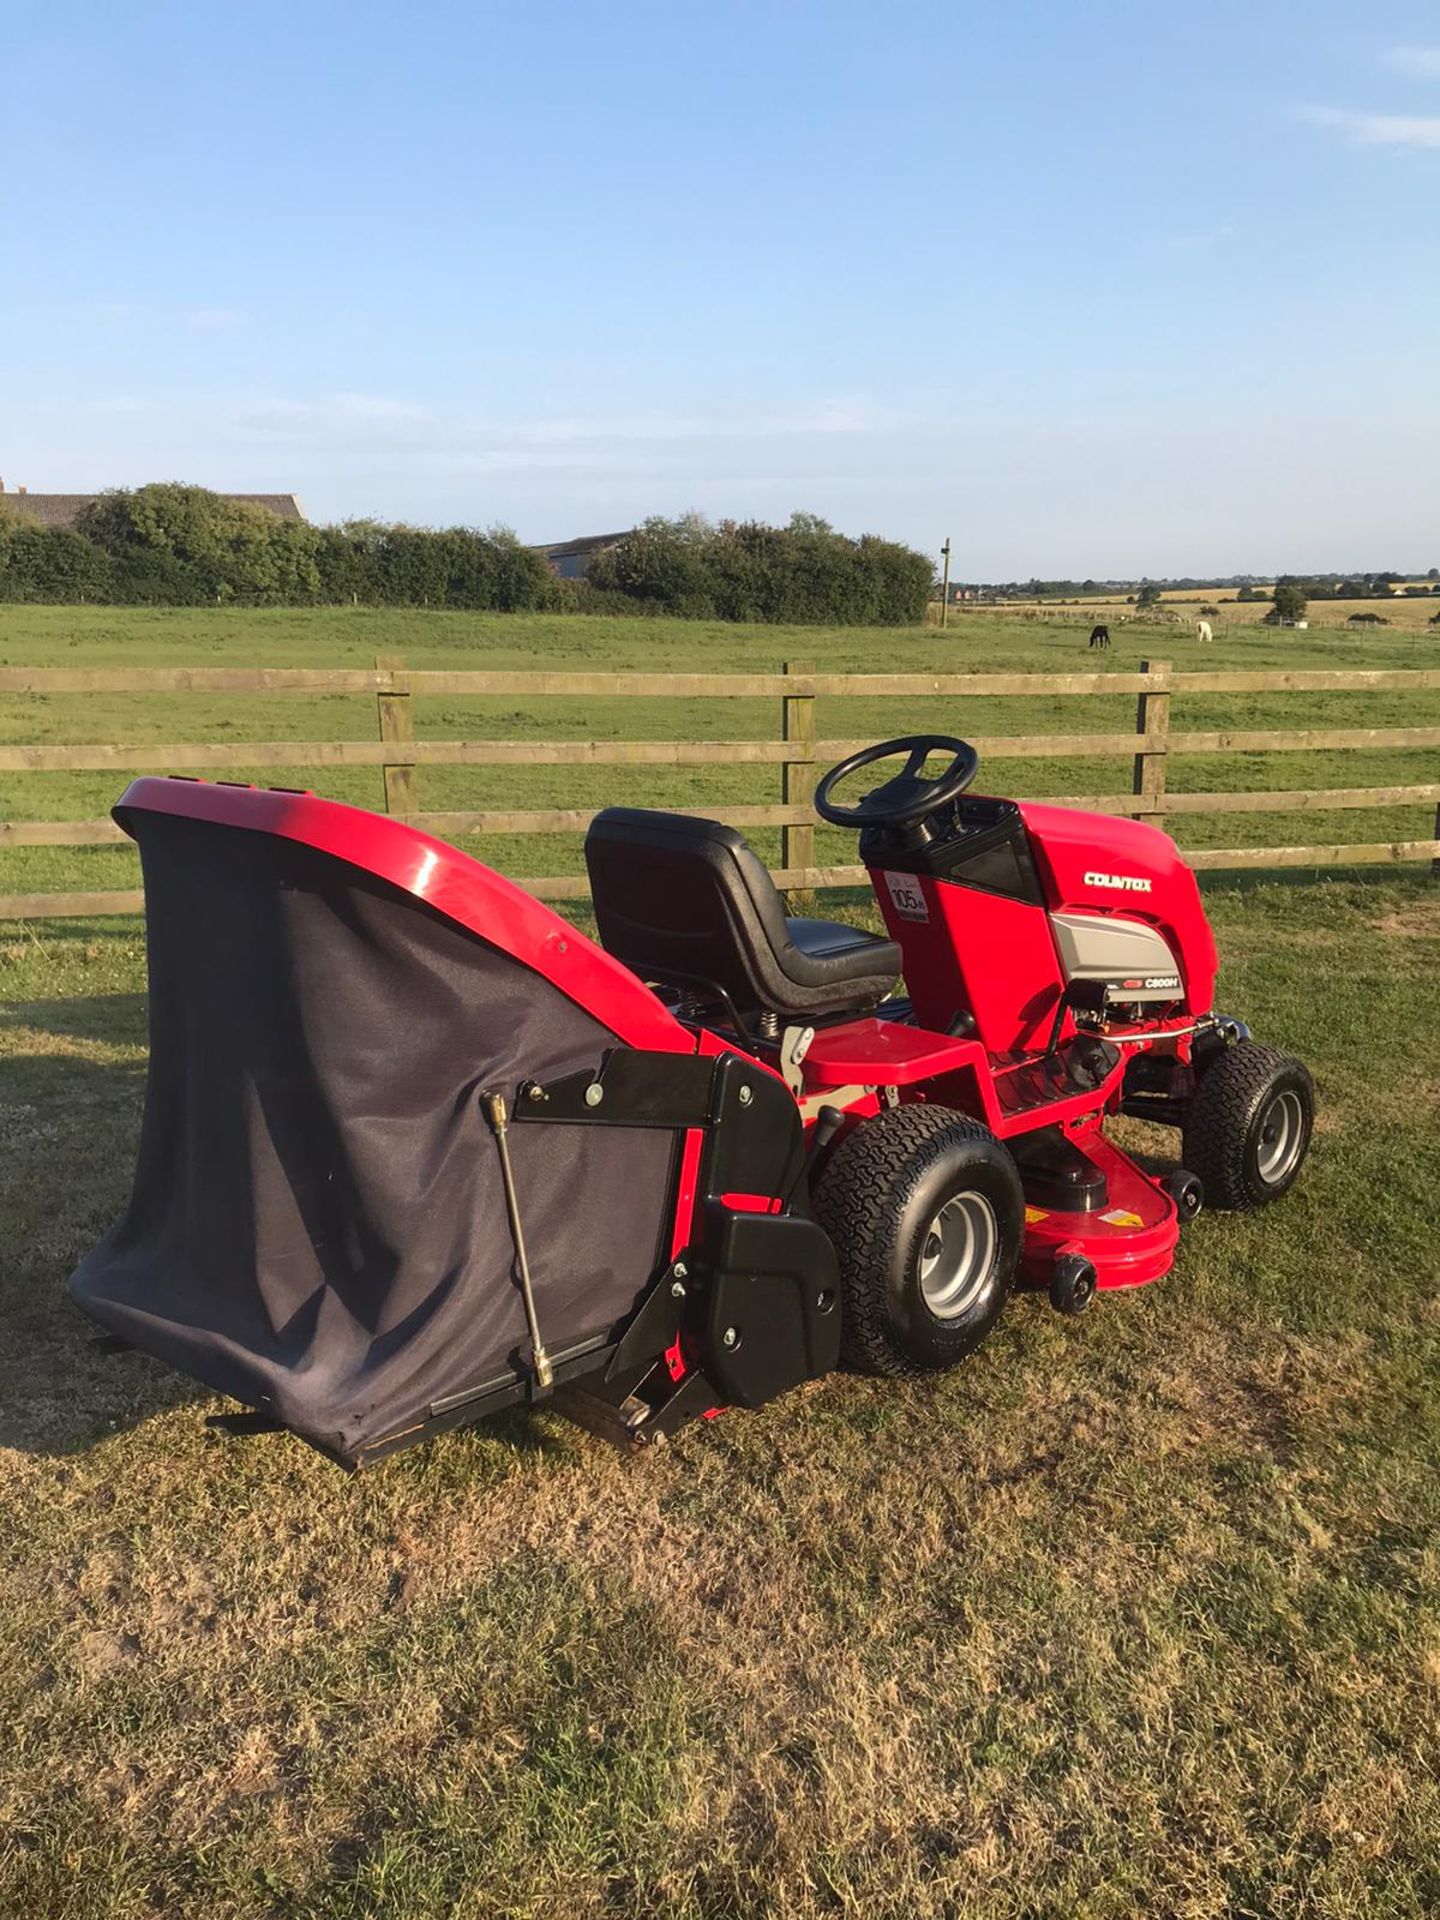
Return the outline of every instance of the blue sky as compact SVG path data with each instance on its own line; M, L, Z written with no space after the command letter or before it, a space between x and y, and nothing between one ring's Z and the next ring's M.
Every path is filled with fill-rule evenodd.
M624 526L652 511L783 518L796 506L932 548L952 534L960 573L988 577L1439 564L1440 12L1434 5L1215 0L1206 5L703 0L235 4L0 0L0 98L6 163L0 235L0 477L49 491L181 477L232 490L297 489L311 514L511 525L532 541Z

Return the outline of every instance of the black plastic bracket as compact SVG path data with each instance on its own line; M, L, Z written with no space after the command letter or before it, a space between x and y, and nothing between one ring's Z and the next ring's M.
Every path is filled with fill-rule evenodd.
M840 1343L839 1279L835 1250L824 1230L804 1216L729 1212L712 1205L707 1247L710 1257L704 1304L702 1362L728 1403L754 1408L807 1379L817 1378L838 1366Z
M795 1098L782 1081L740 1055L723 1056L716 1067L712 1130L702 1170L702 1195L716 1198L728 1192L783 1197L795 1191L804 1168L805 1142Z
M642 1445L725 1403L758 1406L790 1386L834 1368L838 1358L839 1322L835 1256L829 1240L812 1221L787 1210L805 1183L805 1142L795 1098L782 1080L739 1052L715 1056L660 1054L621 1048L605 1053L598 1071L584 1071L546 1083L524 1082L517 1091L514 1121L704 1130L692 1241L661 1270L613 1348L570 1396L576 1410L628 1444ZM671 1381L664 1357L682 1336L690 1369L678 1383ZM718 1203L727 1195L736 1196L736 1210Z
M523 1082L516 1093L511 1117L515 1123L536 1122L617 1126L673 1130L705 1126L712 1117L712 1096L717 1062L710 1057L619 1048L605 1052L598 1073L584 1070L545 1084L534 1081Z
M642 1363L652 1362L672 1346L683 1325L695 1273L695 1255L688 1250L674 1261L653 1286L621 1336L605 1374L607 1384Z
M634 1439L639 1444L647 1444L662 1436L667 1437L690 1421L725 1403L725 1396L702 1370L687 1375L669 1397L646 1422L635 1430Z

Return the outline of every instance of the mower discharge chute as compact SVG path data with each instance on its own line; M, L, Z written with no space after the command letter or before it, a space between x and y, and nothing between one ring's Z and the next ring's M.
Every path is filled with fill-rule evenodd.
M765 868L735 830L689 816L616 808L597 816L586 842L599 945L490 869L404 823L298 793L147 777L131 784L115 815L140 846L148 905L151 1058L138 1167L128 1212L72 1276L71 1293L116 1344L146 1350L351 1466L517 1401L544 1400L611 1437L640 1444L725 1405L755 1406L846 1361L885 1374L949 1367L985 1337L1017 1280L1047 1287L1056 1307L1077 1312L1095 1291L1159 1278L1202 1194L1223 1208L1262 1206L1293 1182L1309 1144L1314 1098L1306 1070L1212 1011L1216 956L1194 878L1165 834L1127 821L968 795L976 756L962 741L922 735L857 754L821 781L816 807L832 823L856 828L890 937L788 914ZM1121 1111L1182 1129L1179 1163L1140 1163L1105 1138L1103 1121ZM901 756L903 768L849 807L834 792L851 774Z

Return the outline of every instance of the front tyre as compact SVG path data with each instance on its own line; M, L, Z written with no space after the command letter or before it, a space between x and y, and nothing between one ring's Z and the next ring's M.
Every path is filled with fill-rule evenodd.
M976 1348L998 1320L1012 1286L1023 1239L1024 1203L1018 1171L1009 1153L984 1126L949 1109L911 1104L886 1111L855 1129L832 1153L813 1194L815 1213L837 1250L842 1290L842 1360L856 1370L892 1376L948 1369Z
M1245 1038L1228 1047L1203 1070L1183 1124L1182 1164L1200 1177L1207 1206L1230 1211L1253 1211L1280 1197L1295 1182L1308 1152L1314 1124L1314 1086L1307 1068L1295 1057Z

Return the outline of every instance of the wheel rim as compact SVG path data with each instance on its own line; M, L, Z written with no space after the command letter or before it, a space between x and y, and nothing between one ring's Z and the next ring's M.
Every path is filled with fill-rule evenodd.
M1277 1185L1293 1173L1303 1150L1305 1130L1304 1109L1298 1092L1287 1089L1277 1094L1262 1114L1256 1149L1256 1167L1260 1178L1266 1185Z
M976 1192L954 1196L935 1214L922 1241L919 1275L922 1296L931 1313L941 1320L954 1320L969 1312L988 1287L996 1264L999 1242L998 1221L989 1200Z

